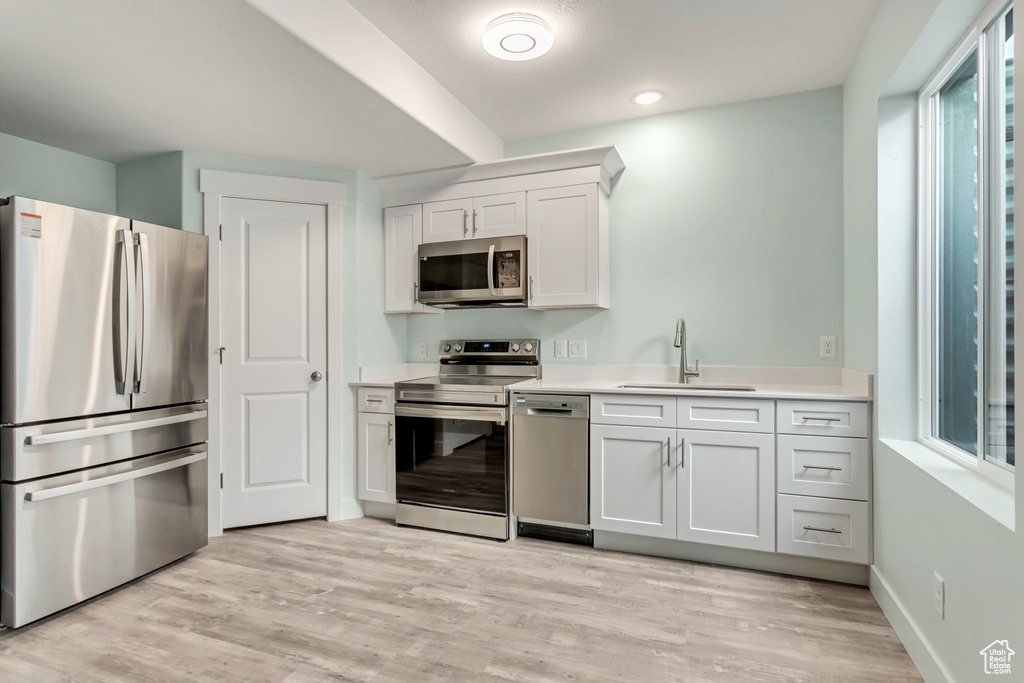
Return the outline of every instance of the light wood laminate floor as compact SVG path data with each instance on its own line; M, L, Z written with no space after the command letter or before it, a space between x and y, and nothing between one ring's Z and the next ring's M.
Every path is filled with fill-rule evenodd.
M20 630L0 632L0 681L242 681L246 682L381 681L581 681L730 681L892 682L922 680L870 593L863 588L607 551L523 538L506 543L401 527L382 520L366 518L332 523L316 520L230 531L191 558L70 611Z

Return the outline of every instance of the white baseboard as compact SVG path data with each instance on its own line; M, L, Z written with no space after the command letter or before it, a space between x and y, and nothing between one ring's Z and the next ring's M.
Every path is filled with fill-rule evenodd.
M688 560L698 562L813 578L865 586L869 584L868 566L838 561L776 553L724 547L669 539L661 539L622 533L594 530L594 548Z
M371 517L394 520L396 516L396 504L392 503L384 503L372 501L362 501L366 516Z
M929 644L921 635L914 620L907 614L900 601L892 592L887 582L875 566L871 566L869 587L871 592L922 676L927 683L948 683L954 680L936 656Z
M327 518L330 521L339 521L363 517L364 513L359 501L355 499L346 499L341 502L340 510L331 510Z

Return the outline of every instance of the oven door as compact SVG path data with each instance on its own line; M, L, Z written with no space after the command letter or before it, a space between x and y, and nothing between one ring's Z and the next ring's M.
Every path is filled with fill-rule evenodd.
M412 503L475 512L508 515L508 454L507 409L503 407L458 406L425 404L413 405L398 403L396 407L396 486L398 503Z
M419 248L418 302L430 305L488 303L503 305L525 305L526 291L524 284L526 269L526 255L525 236L490 239L475 239L423 244Z

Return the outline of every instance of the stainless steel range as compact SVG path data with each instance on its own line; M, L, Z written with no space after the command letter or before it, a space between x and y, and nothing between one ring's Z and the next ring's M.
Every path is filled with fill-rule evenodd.
M503 539L510 538L510 477L509 386L539 377L539 339L447 340L440 342L440 376L396 383L396 480L397 494L396 523Z

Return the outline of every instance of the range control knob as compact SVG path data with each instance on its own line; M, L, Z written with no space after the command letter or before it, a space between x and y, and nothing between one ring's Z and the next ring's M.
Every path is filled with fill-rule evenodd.
M527 342L524 347L525 351L529 353L533 351L533 347L534 348L532 343Z
M511 350L514 352L518 352L520 349L520 344L517 342L515 342L511 344Z
M451 351L451 344L447 343L445 343L443 347L444 352L447 353Z
M456 343L453 349L457 352L461 352L464 346L460 343Z

